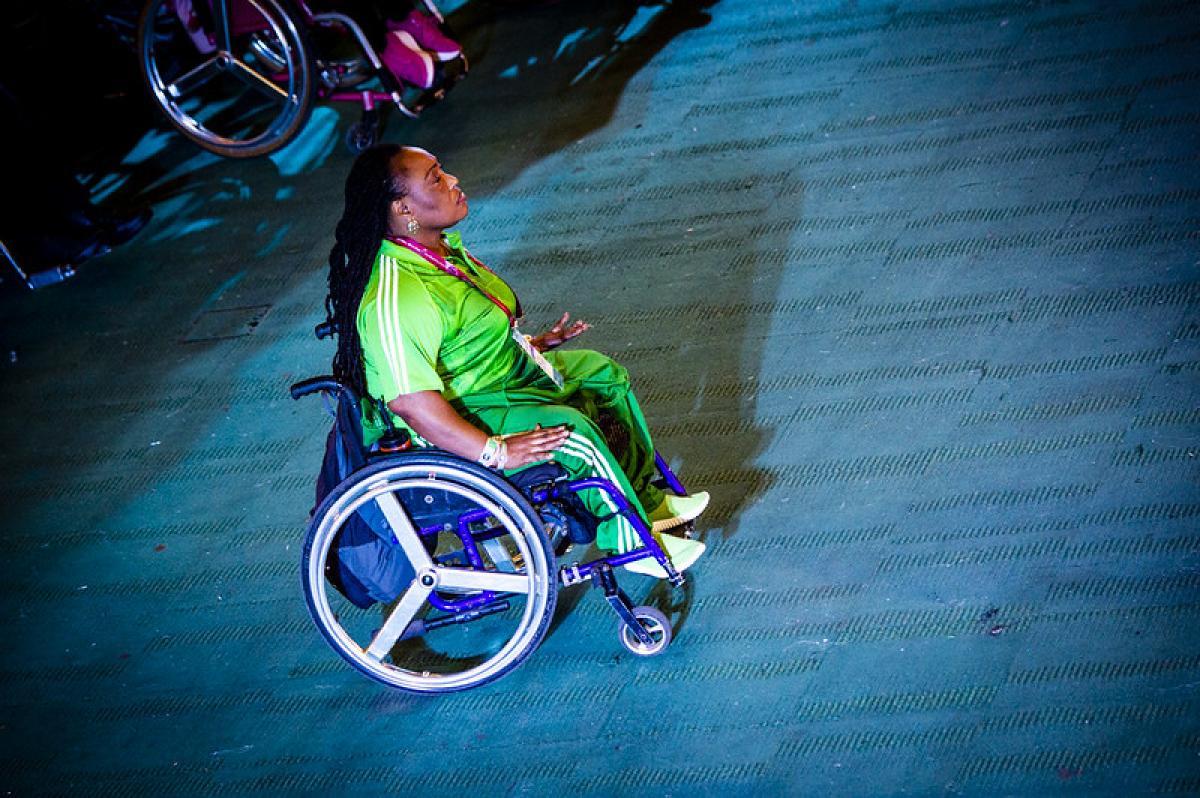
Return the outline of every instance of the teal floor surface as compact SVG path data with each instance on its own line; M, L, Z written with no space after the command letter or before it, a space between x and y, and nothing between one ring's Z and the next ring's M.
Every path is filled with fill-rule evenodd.
M305 612L298 579L300 548L327 423L315 401L292 403L288 384L328 370L333 347L311 336L324 315L325 265L351 159L340 143L354 109L320 107L299 142L269 159L225 162L162 130L150 132L114 171L88 178L106 202L154 203L155 220L139 238L59 286L3 299L3 653L0 657L0 790L9 795L400 795L423 796L1127 795L1200 793L1200 112L1200 6L1194 2L1031 1L555 3L522 8L473 0L453 12L474 71L446 100L417 122L392 120L386 138L431 148L473 198L466 242L516 287L535 326L568 309L596 326L582 341L625 362L662 448L688 483L715 496L700 528L710 548L681 592L629 575L623 586L673 612L677 639L660 658L637 660L618 646L614 617L597 594L568 588L561 622L523 666L491 686L438 698L392 693L349 670L325 644Z

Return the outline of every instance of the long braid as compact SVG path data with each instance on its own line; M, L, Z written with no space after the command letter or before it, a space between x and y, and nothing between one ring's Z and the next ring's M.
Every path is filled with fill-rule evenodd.
M346 181L344 211L336 227L335 242L329 256L328 294L325 302L328 319L333 320L337 335L337 347L332 366L335 378L365 397L367 393L361 344L357 327L358 310L380 246L388 230L389 203L406 193L400 181L392 174L391 162L402 147L386 143L363 152L356 160Z

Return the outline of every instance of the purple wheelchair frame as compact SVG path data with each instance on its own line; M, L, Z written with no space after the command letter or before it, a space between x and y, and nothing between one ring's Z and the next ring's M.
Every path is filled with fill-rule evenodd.
M641 537L644 547L621 554L606 556L581 564L561 567L558 578L564 588L590 580L603 591L606 600L636 638L645 645L651 645L654 639L634 614L632 602L617 584L613 569L637 560L652 556L665 571L671 584L679 587L686 579L675 568L645 522L618 487L608 480L597 477L587 477L532 491L531 504L540 505L563 495L591 489L604 491L617 505L617 514L627 519ZM449 600L434 592L428 598L431 605L448 615L433 622L422 624L421 629L464 622L507 609L502 593L485 591L459 600ZM477 543L504 535L503 529L496 527L473 531L471 526L487 519L490 514L482 508L461 514L457 520L456 533L463 547L461 553L472 568L485 568ZM661 478L653 484L678 495L686 495L686 489L656 450L655 462ZM418 530L422 538L434 538L445 529L440 523ZM457 558L460 553L455 551L446 560Z
M313 12L305 0L292 0L302 16L302 22L308 27L333 22L343 24L350 32L386 90L365 90L331 89L319 82L316 88L317 97L324 100L361 103L364 113L374 112L380 104L393 103L400 112L411 118L417 118L424 107L410 108L401 99L402 85L383 64L357 21L345 14L338 12ZM244 12L239 12L239 0L209 0L218 29L227 25L231 33L240 34L255 31L259 26L248 21ZM421 0L421 4L440 24L444 24L444 18L432 0ZM431 89L434 99L440 99L444 94L446 86Z

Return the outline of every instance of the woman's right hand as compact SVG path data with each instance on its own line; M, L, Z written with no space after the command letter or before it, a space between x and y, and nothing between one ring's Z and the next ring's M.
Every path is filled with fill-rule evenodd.
M488 433L464 420L439 392L431 390L399 395L387 403L388 407L399 416L418 434L436 446L470 459L478 459L482 452L481 442ZM504 440L507 456L503 467L511 469L520 468L535 462L553 459L553 452L565 443L571 431L565 426L544 428L539 424L532 430L504 436Z
M533 430L503 436L507 452L507 459L504 465L504 469L514 469L523 467L536 462L553 459L553 452L566 442L571 432L566 426L544 428L539 424Z

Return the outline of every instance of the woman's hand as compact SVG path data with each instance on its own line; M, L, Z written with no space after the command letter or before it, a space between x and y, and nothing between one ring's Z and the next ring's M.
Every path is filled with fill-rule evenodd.
M530 343L541 353L557 347L591 328L591 324L581 321L576 321L568 325L570 314L565 312L555 325L545 332L530 337Z
M545 428L538 424L533 430L504 436L504 441L507 451L507 458L504 465L505 470L520 468L535 462L553 459L553 452L565 443L570 434L570 430L564 426Z
M436 446L471 460L478 460L488 438L488 434L464 420L439 392L432 390L399 395L388 403L389 408L403 419L417 433ZM520 468L535 462L553 459L553 452L566 442L571 432L566 426L544 428L539 424L532 430L503 436L507 456L503 467L510 469Z

